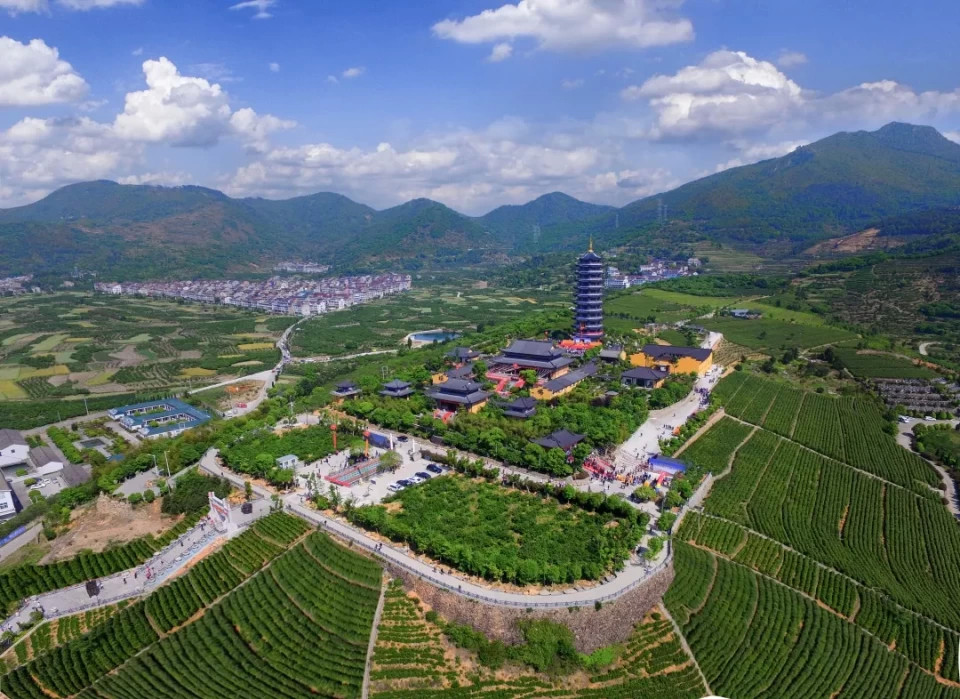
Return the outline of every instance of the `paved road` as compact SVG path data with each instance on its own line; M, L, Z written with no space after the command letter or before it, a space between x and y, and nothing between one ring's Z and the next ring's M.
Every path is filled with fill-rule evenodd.
M33 543L37 543L42 535L43 527L42 523L35 523L27 528L27 530L19 536L0 547L0 562L26 545Z
M938 424L948 424L956 428L959 421L957 419L947 420L928 421L917 418L912 418L906 423L898 423L897 442L907 450L913 451L912 430L915 424L933 425ZM945 485L944 494L947 500L947 507L954 516L960 518L960 496L957 492L955 483L949 475L939 464L925 459L938 473L942 481Z
M659 563L651 564L634 555L626 564L623 571L609 577L608 581L594 587L547 592L533 595L495 590L472 582L464 575L450 571L446 566L434 566L418 560L408 548L377 540L364 531L322 514L302 501L305 490L299 489L281 497L285 508L322 528L333 532L427 580L436 585L465 596L504 606L523 607L559 607L592 605L596 600L607 601L616 598L637 586L651 575L665 567L673 556L669 542ZM225 477L239 487L243 487L244 477L220 466L216 456L216 450L210 449L200 461L201 468L212 474ZM267 489L254 484L253 491L268 500L273 493ZM383 480L392 482L396 477L390 477ZM383 548L376 550L378 543Z
M620 446L618 451L632 457L643 460L660 453L660 440L670 438L674 428L683 424L697 411L703 407L702 399L699 393L692 391L686 398L666 408L651 411L647 420ZM718 365L711 370L708 375L697 380L694 388L712 391L723 372L723 367Z
M208 524L204 526L198 524L142 566L100 579L101 587L99 594L92 598L88 595L84 583L30 597L18 612L7 618L2 625L2 629L11 629L16 624L28 620L31 613L38 605L42 608L46 620L75 613L83 609L110 603L126 598L137 596L149 591L178 571L217 537L217 532Z
M927 350L929 346L935 344L939 344L936 342L924 342L919 344L918 349L919 353L924 356L928 356L928 352Z
M394 354L399 350L393 349L384 349L358 353L347 355L341 355L331 356L327 355L315 357L294 358L290 361L297 363L324 363L352 359L361 357L385 354Z

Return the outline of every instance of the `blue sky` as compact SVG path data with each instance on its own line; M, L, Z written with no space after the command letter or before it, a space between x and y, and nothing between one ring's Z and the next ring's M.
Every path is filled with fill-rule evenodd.
M933 125L960 141L960 54L955 37L960 4L935 0L919 3L855 0L485 0L336 2L332 0L0 0L0 207L27 203L68 182L104 177L130 183L208 185L238 196L285 197L332 190L379 208L426 195L472 215L559 189L589 201L622 204L717 170L779 155L837 130L873 129L893 119Z

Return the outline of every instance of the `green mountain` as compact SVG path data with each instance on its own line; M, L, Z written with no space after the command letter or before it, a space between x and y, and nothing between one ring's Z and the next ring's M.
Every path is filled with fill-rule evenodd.
M960 146L930 127L891 123L874 132L838 133L793 151L785 156L735 168L691 182L666 193L634 202L620 210L620 232L604 231L611 238L656 225L660 203L666 206L670 226L693 229L705 236L753 246L790 243L799 247L812 240L858 231L876 220L922 209L960 205Z
M904 228L928 229L950 227L955 216L936 212L919 218L923 211L948 212L960 205L960 147L930 127L893 123L873 132L837 133L784 156L725 171L619 208L584 203L557 191L522 205L500 206L482 217L468 217L434 201L421 198L380 212L335 193L321 193L284 200L234 199L209 188L137 186L101 181L69 185L32 204L0 211L0 275L28 272L64 272L75 265L117 278L221 275L268 272L275 261L292 258L333 261L340 269L405 268L507 261L521 254L581 250L591 235L604 247L631 243L636 249L670 250L705 239L718 240L771 257L803 251L820 240L841 237L885 220L881 235L911 236ZM666 222L660 220L661 206L666 206Z

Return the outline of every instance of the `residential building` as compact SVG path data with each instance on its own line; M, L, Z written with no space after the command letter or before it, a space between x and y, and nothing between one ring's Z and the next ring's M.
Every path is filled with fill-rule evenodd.
M18 431L10 429L0 429L0 467L22 463L26 461L29 455L29 446L27 442Z
M415 393L410 383L396 379L385 384L379 394L386 397L399 398L405 398Z
M713 349L666 345L649 344L643 346L640 352L630 356L631 364L636 367L643 367L652 368L665 373L694 373L703 377L713 365Z
M646 367L635 367L625 371L621 375L621 383L626 386L638 387L651 389L660 387L667 375L659 370Z
M276 458L275 461L277 468L286 469L294 469L300 465L300 460L295 454L288 454Z
M603 263L601 257L593 251L592 240L588 252L581 256L577 263L575 297L574 328L573 332L575 338L597 339L603 335Z
M541 377L549 379L557 378L568 371L573 359L567 357L549 341L521 340L516 340L498 356L491 358L491 370L516 372L527 369L536 371Z
M55 450L48 446L41 446L30 449L29 456L31 462L38 473L45 476L62 471L64 467L64 460Z
M575 370L530 389L530 394L533 398L543 401L556 399L571 392L585 379L594 375L597 370L596 365L591 362Z
M4 476L0 473L0 520L15 516L19 508L19 503L10 484Z
M477 412L485 406L490 395L489 392L482 390L480 383L461 379L448 379L447 381L434 386L425 391L425 395L435 401L439 409L454 412L460 409L465 409L472 413Z

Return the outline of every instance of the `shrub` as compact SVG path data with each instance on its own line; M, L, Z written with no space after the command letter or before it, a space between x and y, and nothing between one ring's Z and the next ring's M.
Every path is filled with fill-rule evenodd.
M27 487L34 485L38 482L38 478L28 478L24 481L24 485Z
M152 489L148 489L143 492L143 500L147 503L152 503L155 499L155 494Z
M131 505L135 505L139 503L143 500L143 495L138 492L134 492L128 496L127 500Z
M26 476L28 472L26 468L19 468L16 470L16 474L19 478L20 477Z

